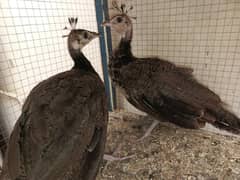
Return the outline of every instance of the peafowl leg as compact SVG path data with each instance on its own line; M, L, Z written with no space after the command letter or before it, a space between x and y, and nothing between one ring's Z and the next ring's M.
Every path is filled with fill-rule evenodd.
M138 141L142 141L142 140L150 135L153 130L159 123L159 121L157 120L153 120L153 122L150 126L146 131L144 135L139 139L138 140Z
M104 155L103 159L109 162L118 161L127 160L125 159L130 159L134 156L133 155L122 157L118 157L114 155L117 153L118 153L121 147L121 144L118 144L117 148L116 148L112 154L113 155L104 154Z
M134 155L123 157L116 157L112 155L104 154L104 155L103 159L110 162L115 161L121 161L132 158L133 156Z

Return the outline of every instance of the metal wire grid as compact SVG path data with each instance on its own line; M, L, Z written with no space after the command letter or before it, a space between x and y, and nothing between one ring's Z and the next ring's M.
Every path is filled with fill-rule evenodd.
M229 106L234 112L240 115L240 51L240 1L212 0L158 0L130 0L126 1L120 0L119 3L123 2L129 5L133 5L134 9L130 14L137 17L137 21L133 21L134 26L132 47L134 54L139 57L153 56L157 56L180 65L186 65L193 68L195 77L201 82L217 93ZM118 95L121 103L121 107L128 111L133 109L126 101L122 102L122 96ZM112 33L113 46L117 44L116 34ZM111 6L111 0L108 5Z
M0 128L5 139L7 138L20 113L21 108L21 104L34 86L41 81L55 74L69 69L72 65L72 61L67 51L67 41L60 36L69 32L63 31L64 26L68 24L67 17L79 17L78 24L78 28L88 29L93 31L97 31L97 27L95 5L93 0L89 1L79 0L2 0L0 3L0 74L0 117L2 121ZM101 58L98 40L96 40L84 49L84 52L91 61L97 72L102 76Z

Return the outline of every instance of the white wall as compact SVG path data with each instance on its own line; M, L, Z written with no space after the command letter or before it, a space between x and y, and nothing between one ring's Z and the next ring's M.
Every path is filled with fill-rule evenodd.
M125 1L121 0L117 2L127 2L128 6L133 4L134 8L130 15L138 17L136 21L133 21L134 27L133 41L132 46L134 54L139 57L154 56L158 56L165 59L180 65L186 65L194 69L194 74L198 80L207 86L221 96L222 100L226 102L232 110L240 116L240 1L234 0L144 0L131 0ZM125 101L120 100L121 107L127 110L134 111L132 107ZM116 38L116 34L112 33L115 46L118 42Z
M67 17L79 17L77 27L94 31L97 31L96 14L94 0L35 0L1 0L0 3L0 91L11 93L24 102L24 100L34 86L41 81L57 73L67 70L73 65L67 50L67 38L63 39L61 35L68 33L62 29L68 24ZM14 99L0 93L0 118L4 120L8 129L8 135L11 130L20 113L21 105ZM101 62L99 40L95 40L83 50L92 63L102 78L103 76Z

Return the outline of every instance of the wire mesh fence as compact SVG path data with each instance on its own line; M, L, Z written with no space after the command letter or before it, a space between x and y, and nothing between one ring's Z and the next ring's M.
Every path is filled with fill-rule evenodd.
M236 0L147 0L118 0L117 3L125 3L134 7L130 14L137 17L137 20L133 22L133 40L132 44L133 52L137 57L156 56L165 59L180 65L185 65L193 68L195 77L214 91L229 105L229 109L240 115L240 14L240 2ZM32 88L41 81L57 73L71 68L72 62L68 54L66 40L60 37L66 33L62 29L68 23L67 18L73 16L79 18L79 27L97 32L96 11L94 1L72 0L2 0L0 3L0 124L0 145L4 146L7 138L20 113L21 107L24 100ZM91 43L84 50L98 73L103 78L99 43ZM128 111L137 111L117 92L117 101L118 107ZM116 34L112 33L112 44L114 48L118 42ZM108 5L110 8L113 0L108 0ZM114 13L110 9L110 15Z

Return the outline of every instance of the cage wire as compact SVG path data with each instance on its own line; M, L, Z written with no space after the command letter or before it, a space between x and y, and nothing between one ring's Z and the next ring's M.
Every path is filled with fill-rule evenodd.
M78 17L78 23L77 27L93 31L97 31L97 25L95 5L94 0L10 0L1 0L0 5L0 131L0 145L3 152L8 137L21 111L21 107L26 97L34 86L41 81L53 75L71 68L73 63L67 51L67 41L61 36L68 33L62 29L68 24L68 17ZM89 59L100 76L103 80L100 49L98 40L94 40L95 42L90 43L83 51Z
M240 116L240 39L240 1L234 0L168 0L115 0L119 4L124 3L128 6L133 5L134 9L130 13L131 16L136 16L137 18L133 23L133 31L132 52L138 57L143 57L156 56L174 63L178 65L184 65L194 69L194 74L197 79L219 95L223 101L227 104L228 108ZM131 112L139 112L125 100L121 94L117 90L118 107ZM113 47L116 47L119 41L116 34L112 31ZM117 12L110 9L110 16ZM111 8L112 0L109 0L108 4Z

